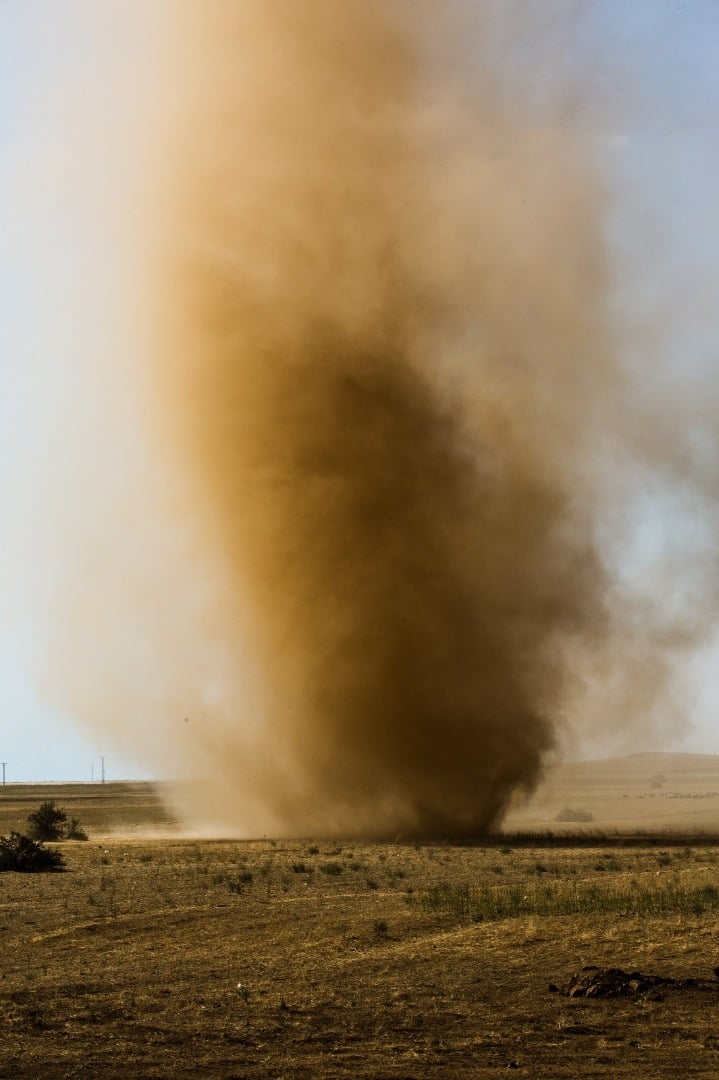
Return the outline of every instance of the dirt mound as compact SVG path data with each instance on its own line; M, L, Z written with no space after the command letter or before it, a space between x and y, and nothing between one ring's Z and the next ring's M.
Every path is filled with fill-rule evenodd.
M584 967L560 987L550 983L549 990L569 997L604 998L649 995L656 999L661 997L661 991L667 989L719 990L719 981L695 978L678 979L657 975L647 974L636 971L628 972L618 968L603 968L593 965ZM719 979L719 967L713 972Z

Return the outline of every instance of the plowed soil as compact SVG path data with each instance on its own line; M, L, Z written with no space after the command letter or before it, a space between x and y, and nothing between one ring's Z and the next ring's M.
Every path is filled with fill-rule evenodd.
M531 1077L719 1077L719 984L712 972L719 962L716 914L649 917L613 914L522 916L482 922L417 902L430 885L531 883L568 880L649 887L667 882L719 884L719 847L707 836L576 837L555 841L509 838L472 846L357 843L315 840L206 841L186 838L138 838L137 828L150 826L169 827L149 789L108 787L106 793L55 789L4 792L1 829L18 826L40 797L54 797L89 828L89 842L63 842L67 873L35 875L0 873L0 1077L187 1078L371 1077L380 1078L488 1077L513 1073ZM570 998L554 991L588 964L662 977L661 993ZM112 833L113 820L125 834Z

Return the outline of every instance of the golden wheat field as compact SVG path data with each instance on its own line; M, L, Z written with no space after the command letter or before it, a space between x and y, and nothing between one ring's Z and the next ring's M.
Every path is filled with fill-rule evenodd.
M719 758L643 755L620 762L557 768L530 804L513 809L503 835L470 844L262 839L250 841L196 839L178 832L150 784L7 786L0 799L0 833L22 828L28 813L48 797L81 819L90 840L60 844L68 871L61 874L0 874L1 1036L0 1077L29 1077L370 1077L374 1078L527 1076L716 1077L719 1071L719 948L719 827L712 787L719 791ZM567 996L569 978L589 964L676 980L647 988L638 980L614 996ZM591 815L591 822L556 821L569 810Z

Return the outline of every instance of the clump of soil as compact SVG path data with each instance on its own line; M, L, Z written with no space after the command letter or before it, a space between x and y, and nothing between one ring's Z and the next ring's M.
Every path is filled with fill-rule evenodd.
M587 965L560 987L553 984L548 985L550 992L557 992L568 997L600 998L650 996L656 1000L661 998L661 989L680 989L719 990L719 982L712 980L693 978L678 979L634 971L628 972L618 968L603 968L593 965ZM719 978L719 967L714 974Z

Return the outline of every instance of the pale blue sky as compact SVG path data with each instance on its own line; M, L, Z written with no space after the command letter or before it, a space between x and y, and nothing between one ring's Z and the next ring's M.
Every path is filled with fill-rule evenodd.
M123 228L131 225L137 152L143 148L131 129L141 114L140 98L152 85L152 18L143 14L142 5L108 5L109 17L91 3L1 0L0 5L0 463L0 758L8 761L8 779L89 778L100 753L107 754L108 776L146 775L150 767L82 732L42 690L34 671L49 598L65 571L62 554L72 527L72 499L63 507L65 476L92 471L93 431L112 416L113 367L121 368L119 321L124 311L108 294L125 256ZM126 461L135 452L127 425L116 425L113 455ZM90 365L104 377L105 388L84 394L83 387ZM96 270L98 288L86 312L87 286ZM98 445L98 458L107 460L108 447Z
M105 745L54 706L38 682L35 660L50 597L68 571L61 557L74 528L87 528L87 521L68 522L63 515L63 479L68 470L93 492L93 448L106 430L114 429L113 446L104 448L103 468L122 492L145 465L133 433L137 422L121 390L122 349L129 347L123 317L132 301L124 274L132 257L133 192L140 179L156 84L162 2L84 3L74 0L0 0L0 531L0 759L8 762L8 780L90 778L91 766L106 753L109 776L142 776L158 771L119 744ZM707 384L719 366L719 304L715 299L719 265L719 3L711 0L596 0L567 44L560 62L579 84L586 68L597 104L592 134L615 196L608 227L621 285L614 301L638 321L656 321L679 294L684 299L657 340L657 365ZM681 746L714 752L719 746L714 700L719 692L716 651L707 650L695 660L693 677L698 699L691 732ZM639 532L647 549L677 526L648 500ZM99 286L86 320L77 320L87 282L95 274ZM91 361L96 388L88 400L83 390ZM111 296L114 274L123 280L123 303ZM623 86L631 85L634 105L628 114L623 106ZM67 432L82 436L68 447ZM543 12L568 7L548 4Z

